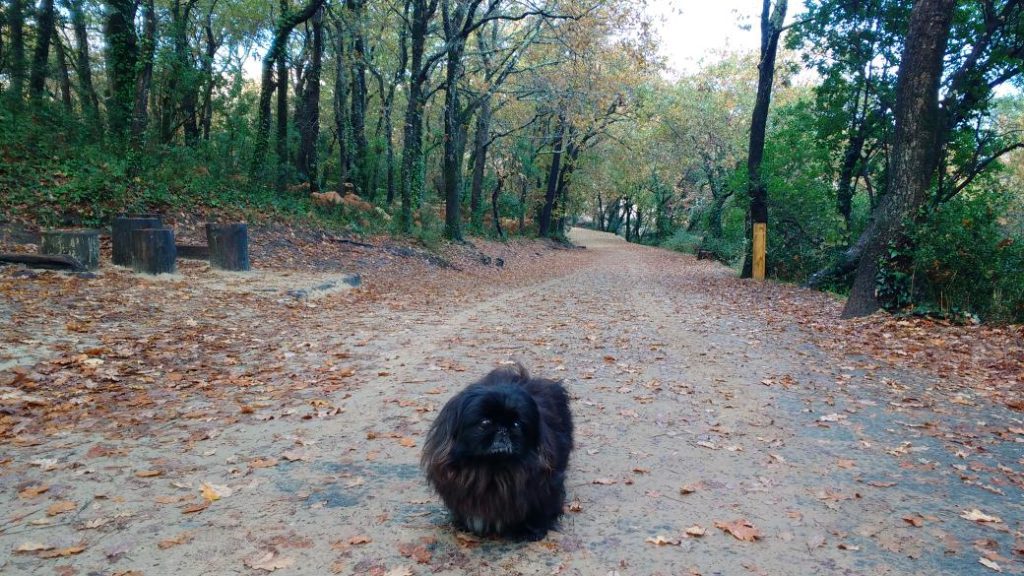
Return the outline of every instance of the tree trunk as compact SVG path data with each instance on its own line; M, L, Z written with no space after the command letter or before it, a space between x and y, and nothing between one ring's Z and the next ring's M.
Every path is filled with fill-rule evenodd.
M24 89L26 63L25 58L24 29L24 0L11 0L7 12L11 47L10 52L10 90L13 100L16 104L21 102Z
M204 28L206 45L203 62L203 77L205 84L201 122L201 127L203 140L209 141L212 122L212 97L217 80L214 76L213 67L214 60L220 41L214 36L212 22L212 9L207 15L207 19Z
M309 182L311 192L319 192L317 144L319 134L320 112L320 80L324 47L323 34L323 9L315 13L311 20L312 26L312 49L310 55L310 64L302 97L302 117L299 125L300 135L300 144L297 159L298 170Z
M277 56L277 71L276 78L277 98L276 121L277 126L276 135L276 186L279 193L284 192L287 184L288 148L288 68L287 59L288 51L287 44L289 35L285 35L283 45ZM288 14L288 0L281 0L280 9L282 14Z
M134 102L137 75L136 70L138 55L137 37L135 32L134 23L138 6L137 0L107 0L106 20L104 32L107 48L107 64L106 69L109 85L109 94L106 107L110 132L116 139L128 134Z
M139 56L143 63L136 82L131 134L134 142L141 142L147 127L149 117L147 108L152 80L155 48L156 22L153 0L147 0L143 18L144 22L144 34L140 48Z
M564 114L559 113L555 137L552 142L552 158L548 176L544 203L541 213L538 234L542 237L550 237L552 232L551 222L561 171L564 137L566 122Z
M52 39L56 53L56 59L58 67L58 76L61 98L65 112L70 115L74 110L67 54L61 38L54 26Z
M333 101L333 109L336 133L339 146L339 173L336 191L343 196L345 192L345 183L349 181L350 177L351 156L349 144L350 140L350 127L347 102L349 90L348 83L349 76L345 59L345 48L346 42L343 24L338 20L335 27L335 67L336 71Z
M41 100L45 92L45 83L48 76L49 60L49 50L54 31L55 11L54 0L43 0L37 18L36 43L32 61L29 85L29 93L32 100L37 102Z
M250 171L253 176L257 176L262 172L267 156L271 123L271 105L274 89L273 79L274 65L285 48L289 36L294 27L308 19L322 6L324 0L312 0L301 11L284 13L280 15L270 47L263 59L256 127L256 137Z
M852 290L843 312L844 318L868 315L878 309L875 289L881 261L888 245L902 235L905 220L912 217L923 204L939 162L938 142L942 127L938 96L943 72L943 64L956 0L917 0L911 13L909 29L898 72L896 91L895 124L888 192L874 213L872 221L865 233L866 242L858 264Z
M753 231L753 225L768 222L767 190L761 172L765 143L767 121L774 78L777 50L787 9L787 0L776 0L773 10L770 0L763 0L761 20L761 39L760 58L758 66L758 84L751 125L747 168L750 203L748 219ZM751 241L746 251L742 274L743 278L750 278L752 274Z
M401 186L401 210L399 222L402 231L407 233L411 231L413 222L412 215L413 199L419 197L423 189L423 158L422 143L424 99L423 86L428 78L428 71L423 68L424 51L429 24L437 5L436 1L422 0L412 0L412 15L409 32L411 65L408 85L400 182Z
M89 41L85 18L82 8L83 0L69 0L65 3L70 13L75 36L77 59L76 70L82 107L88 122L97 123L99 119L99 100L92 81Z
M365 129L367 91L365 51L365 8L363 0L347 0L346 4L352 16L352 41L353 61L350 70L352 76L351 83L351 124L353 149L357 178L357 191L360 195L372 199L375 191L369 189L369 165L368 144Z
M499 238L505 238L505 234L501 226L499 207L499 201L500 195L504 182L504 176L498 173L496 184L492 192L491 199L493 223L497 234Z
M486 166L486 161L489 147L491 114L490 97L485 97L481 103L477 114L474 139L473 162L470 201L472 225L476 228L480 228L482 219L482 192Z
M463 148L464 134L460 111L458 81L462 74L462 55L464 42L455 37L447 53L444 120L445 134L443 164L443 173L446 203L445 210L445 236L453 240L462 240L461 225L462 159L460 152Z

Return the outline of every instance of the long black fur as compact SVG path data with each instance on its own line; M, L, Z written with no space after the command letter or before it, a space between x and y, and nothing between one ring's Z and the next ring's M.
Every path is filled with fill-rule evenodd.
M573 447L573 425L566 392L561 384L552 380L531 378L524 367L517 365L495 370L479 381L468 386L448 401L432 425L425 443L421 463L430 484L442 499L459 527L478 534L538 540L554 527L561 515L565 496L564 481L570 453ZM494 428L507 428L507 434L495 433Z

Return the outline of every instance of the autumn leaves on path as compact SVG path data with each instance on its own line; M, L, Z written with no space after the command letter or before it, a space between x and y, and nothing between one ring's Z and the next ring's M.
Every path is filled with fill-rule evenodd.
M227 298L192 278L206 272L186 269L175 281L147 282L110 268L91 281L47 274L28 279L0 271L5 342L21 352L0 361L0 422L5 448L0 455L0 572L18 574L582 574L976 574L1024 572L1021 413L976 389L858 347L854 356L835 344L843 334L835 299L790 287L742 283L725 267L581 230L573 238L587 249L561 249L546 245L478 245L505 259L505 268L394 262L363 269L364 288L311 301L280 300L253 292ZM569 501L560 531L532 544L482 540L454 532L417 468L422 437L442 402L467 383L512 358L522 360L536 375L565 379L579 434L568 478Z

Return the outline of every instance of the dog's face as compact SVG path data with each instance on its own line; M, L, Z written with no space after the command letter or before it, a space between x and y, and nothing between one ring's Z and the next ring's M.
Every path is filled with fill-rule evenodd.
M456 457L472 459L518 459L536 449L538 444L540 415L535 402L520 386L508 385L468 395L464 399L456 434Z

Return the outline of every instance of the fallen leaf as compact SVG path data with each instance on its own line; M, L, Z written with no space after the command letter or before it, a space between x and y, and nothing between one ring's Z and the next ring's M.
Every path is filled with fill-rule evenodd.
M919 527L923 526L924 522L924 518L919 514L903 517L902 519L909 524L915 527Z
M201 482L201 493L204 499L210 502L216 501L224 497L228 497L233 493L232 489L226 486L206 483L207 482Z
M209 501L204 501L204 502L192 504L182 509L182 514L187 514L201 512L209 507L210 503Z
M19 492L18 496L23 499L30 499L35 498L49 490L49 486L41 485L37 485L35 486L31 486L24 489Z
M592 481L592 484L601 485L613 485L617 483L617 481L613 479L609 478L597 478Z
M686 529L685 532L686 535L692 537L703 537L706 533L706 529L698 525L694 525Z
M979 558L979 563L987 567L996 572L1002 572L1002 569L999 564L986 558Z
M349 544L354 545L359 545L366 544L372 542L372 538L367 535L358 535L352 537L348 540Z
M972 509L972 510L961 513L959 517L972 521L983 523L1002 523L1002 519L996 516L988 515L977 509Z
M164 550L179 545L187 543L192 541L194 537L191 533L186 531L181 533L174 537L158 542L158 549Z
M854 460L844 459L838 459L837 464L838 467L844 469L850 469L855 468L856 464Z
M54 516L77 509L77 505L75 502L66 500L61 500L50 505L47 509L47 516Z
M405 566L401 566L392 569L387 572L384 576L413 576L414 574L412 568Z
M850 551L859 551L861 547L844 543L840 543L837 547L838 549Z
M688 495L694 493L700 488L700 484L689 484L682 486L679 490L680 494L684 495Z
M282 457L290 462L305 460L309 457L307 455L304 451L296 449L297 450L289 450L282 453Z
M41 551L52 550L55 546L32 542L25 542L15 548L14 552L19 553L29 553Z
M744 541L752 542L763 537L760 531L756 528L748 521L744 519L740 519L732 522L724 522L716 521L714 526L729 533L739 540Z
M71 547L45 551L39 553L38 558L50 558L65 557L79 554L85 550L85 546L80 545Z
M255 469L275 467L279 462L276 458L256 458L248 463L249 467Z
M137 471L135 474L136 477L141 478L146 478L157 477L162 475L162 471L158 470L145 470L141 471Z
M244 562L245 566L254 569L270 572L280 569L289 567L293 565L295 561L294 559L280 556L275 551L270 551L257 558L247 559Z
M401 446L410 448L416 446L416 441L409 437L404 437L399 440L399 443Z
M657 546L670 545L680 545L681 541L678 539L673 539L667 538L661 535L657 535L656 537L649 537L645 539L645 542L657 545Z
M422 544L410 543L403 543L398 545L398 549L401 555L406 557L415 559L419 564L426 564L430 562L432 554L428 548Z

